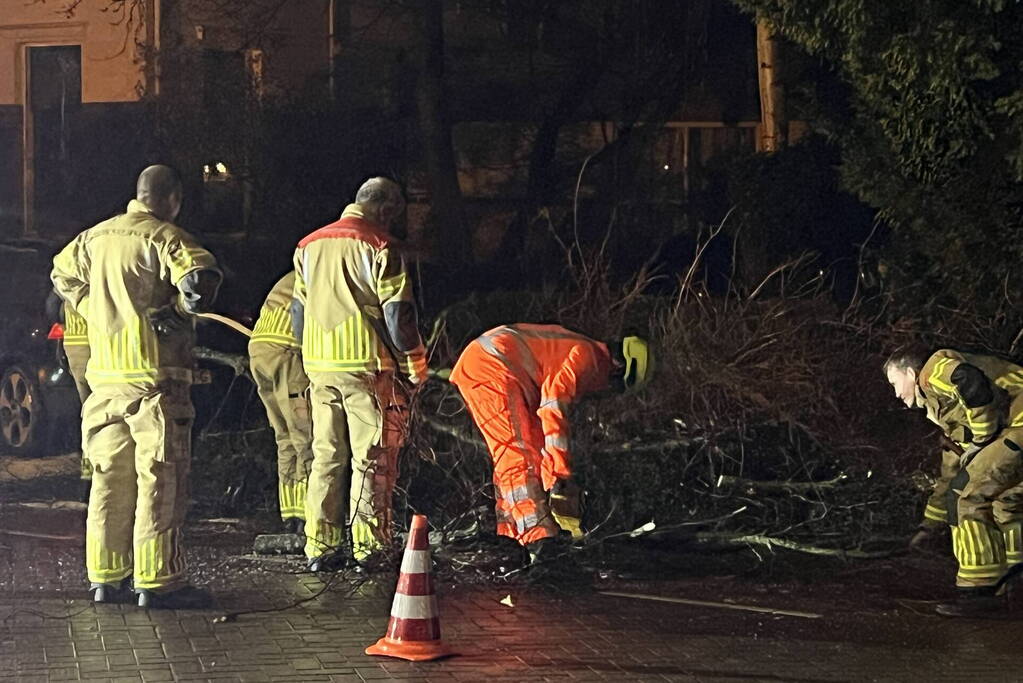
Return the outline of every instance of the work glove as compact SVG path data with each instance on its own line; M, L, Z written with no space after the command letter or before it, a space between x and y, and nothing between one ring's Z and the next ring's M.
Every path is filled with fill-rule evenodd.
M961 467L966 467L977 453L984 447L976 444L972 444L962 451L960 458Z
M582 489L570 479L558 479L552 488L550 494L550 504L552 515L555 521L564 531L569 531L574 541L583 538L585 534L581 527L581 505Z
M415 387L420 387L427 381L429 374L429 370L424 367L423 369L409 375L408 378L409 382Z
M438 379L444 381L449 381L452 369L450 368L442 368L434 370L430 368L427 373L429 378Z
M175 304L169 304L160 308L152 309L146 314L148 318L158 336L163 337L178 333L188 328L191 324L190 317L180 311Z

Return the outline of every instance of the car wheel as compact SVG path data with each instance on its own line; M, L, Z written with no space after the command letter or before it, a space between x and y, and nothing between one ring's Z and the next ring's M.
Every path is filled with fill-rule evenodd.
M36 455L45 442L44 427L45 411L38 382L34 374L28 372L20 365L7 367L0 380L0 449L10 454L21 455Z

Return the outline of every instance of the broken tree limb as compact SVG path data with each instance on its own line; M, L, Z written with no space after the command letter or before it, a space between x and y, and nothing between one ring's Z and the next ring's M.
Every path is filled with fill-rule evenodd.
M716 487L721 488L725 486L738 486L766 490L776 490L794 492L812 491L821 488L828 488L833 487L849 479L849 475L844 472L831 479L817 482L807 482L776 480L755 480L726 475L719 476Z
M0 535L18 536L46 540L69 541L80 541L83 535L58 535L46 534L7 529L0 529Z
M732 603L676 598L646 594L638 594L608 591L599 591L599 594L618 597L672 603L714 608L763 613L781 616L787 616L814 619L822 618L823 614L738 604Z
M454 425L447 424L433 417L423 415L422 419L424 424L434 430L451 436L464 443L475 447L487 452L487 446L483 441L468 433L464 430Z
M600 539L600 541L623 537L636 538L643 536L650 537L661 535L684 528L692 526L702 526L714 524L728 519L747 510L749 507L744 505L733 511L713 518L701 520L693 520L662 527L658 527L652 521L636 529L629 531L614 533Z
M238 375L244 375L250 379L248 372L248 359L246 355L223 352L200 346L193 347L192 354L194 358L214 362L229 367Z
M658 441L648 442L627 442L617 446L597 448L593 450L593 455L637 454L651 452L659 452L681 448L688 448L693 442L688 439L663 439ZM458 426L445 423L437 418L429 416L422 416L423 423L436 431L452 436L461 442L479 449L486 451L487 447L483 441Z
M711 532L698 532L691 537L692 541L699 544L752 545L759 545L772 549L776 547L810 554L855 559L874 559L892 556L896 551L865 551L854 549L841 549L820 547L785 539L758 534L735 534Z

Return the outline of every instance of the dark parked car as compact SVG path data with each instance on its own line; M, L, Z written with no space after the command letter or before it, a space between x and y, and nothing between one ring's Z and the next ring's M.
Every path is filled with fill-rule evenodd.
M0 449L9 454L36 455L74 446L77 441L77 422L80 406L73 380L61 361L58 344L46 338L51 326L44 309L49 290L50 255L44 247L0 245L0 373Z

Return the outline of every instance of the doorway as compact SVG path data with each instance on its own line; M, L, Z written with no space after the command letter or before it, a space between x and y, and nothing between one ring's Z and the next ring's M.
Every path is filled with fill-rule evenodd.
M71 233L81 228L83 193L76 180L76 171L81 161L76 156L76 132L80 124L82 103L81 75L82 57L80 45L55 45L51 46L27 46L25 56L26 82L24 117L24 227L26 236L46 236Z

